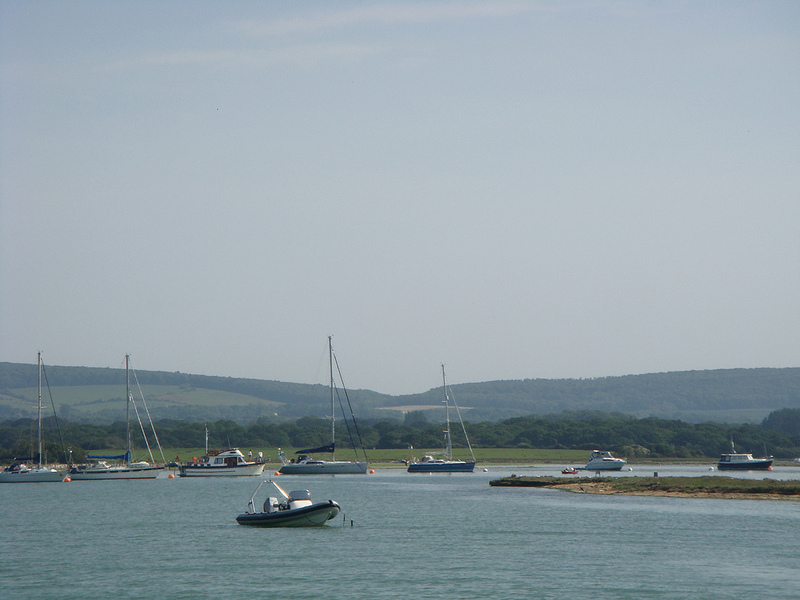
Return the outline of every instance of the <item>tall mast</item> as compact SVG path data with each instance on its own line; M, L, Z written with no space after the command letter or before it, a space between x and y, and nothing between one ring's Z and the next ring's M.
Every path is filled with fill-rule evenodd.
M445 365L442 364L443 385L445 409L446 409L446 427L445 431L446 449L448 460L452 460L452 448L450 431L449 410L449 406L445 370Z
M328 336L329 344L329 356L330 378L330 388L331 410L331 445L332 449L331 454L331 460L335 461L335 415L334 392L333 358L332 351L332 336Z
M130 463L131 442L130 429L130 403L131 397L130 390L129 367L129 354L125 354L126 368L126 424L127 422L126 435L127 440L126 447L126 462Z
M41 352L37 352L38 376L38 467L42 469L42 363Z

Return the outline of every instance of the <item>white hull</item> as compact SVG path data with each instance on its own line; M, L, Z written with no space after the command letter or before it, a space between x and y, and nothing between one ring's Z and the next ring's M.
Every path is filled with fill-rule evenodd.
M180 477L220 477L243 476L257 476L262 474L265 466L263 463L231 467L221 466L222 467L207 466L182 466L180 472Z
M325 461L315 461L307 464L301 463L290 463L282 466L279 471L282 474L305 475L332 474L367 474L368 462Z
M332 346L332 336L328 336L328 342L330 377L330 406L331 432L330 445L311 449L296 451L299 455L295 461L289 461L279 447L278 455L283 465L278 472L282 474L300 475L343 474L366 474L368 466L366 452L363 452L365 461L361 462L355 461L337 461L334 456L335 440L335 404L334 357ZM331 461L314 459L307 454L330 453ZM359 454L354 444L353 449L357 460ZM344 389L344 381L341 385ZM353 421L356 418L352 414Z
M66 472L43 466L42 459L43 442L42 437L42 381L43 363L40 351L37 355L38 379L38 458L36 467L29 467L25 462L15 463L0 472L0 483L23 483L46 482L60 482L64 480Z
M590 461L583 470L598 471L603 470L614 471L618 471L622 469L625 464L625 461L615 462L610 462Z
M24 471L8 472L4 471L0 472L0 483L26 483L49 482L62 482L66 476L66 471L60 471L43 468L41 469L32 469Z
M68 475L72 481L106 480L119 479L155 479L164 469L164 467L154 467L132 468L123 467L104 469L77 469L68 473Z
M590 455L590 460L583 470L596 471L620 471L626 463L625 460L613 457L610 452L606 451L594 450Z

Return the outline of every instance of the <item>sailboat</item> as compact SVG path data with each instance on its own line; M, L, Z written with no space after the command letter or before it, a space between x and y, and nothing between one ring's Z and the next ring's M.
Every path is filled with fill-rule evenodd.
M412 462L408 466L407 471L412 473L473 472L476 462L459 410L451 391L448 394L448 389L444 364L442 364L442 370L446 424L444 432L445 450L436 454L445 454L447 459L435 458L432 454L424 455L420 462L412 458ZM450 404L451 400L456 410L464 435L466 442L472 456L472 461L452 460L452 444L450 426Z
M52 468L43 465L42 461L43 451L42 420L42 375L43 365L41 352L37 352L38 376L38 463L36 467L30 467L23 462L17 462L5 468L0 474L0 483L39 482L62 482L66 476L66 471Z
M368 466L365 453L364 461L335 461L335 408L336 388L334 376L334 355L332 347L332 336L328 336L328 341L330 372L331 428L331 441L329 445L297 451L297 459L289 460L279 447L278 455L283 465L278 471L282 474L366 474ZM331 460L321 460L313 458L312 453L331 453ZM354 444L353 450L358 454Z
M90 455L86 458L95 459L122 460L124 464L120 466L110 465L104 460L98 460L98 462L86 465L73 465L68 472L71 480L141 479L154 479L164 470L164 466L152 465L146 461L132 462L131 457L130 407L133 403L138 418L138 411L135 406L130 387L129 360L131 356L126 354L125 358L126 368L126 418L127 422L126 435L126 454L115 456L106 456ZM145 435L145 442L149 452L150 448ZM151 461L154 461L151 451L150 453ZM141 418L139 422L141 427ZM144 436L144 427L142 431Z

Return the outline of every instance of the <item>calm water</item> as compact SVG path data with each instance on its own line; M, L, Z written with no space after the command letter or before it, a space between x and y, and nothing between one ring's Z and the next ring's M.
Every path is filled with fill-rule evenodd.
M279 477L284 489L311 489L314 500L336 499L349 519L320 529L252 529L237 525L234 519L242 511L260 479L247 477L228 480L169 479L0 486L0 597L4 599L217 599L282 598L286 600L405 598L467 599L478 598L640 599L644 598L797 599L800 586L800 506L799 502L591 496L548 490L490 488L488 480L510 474L548 473L547 469L524 470L518 467L464 475L412 475L388 468L370 476ZM641 474L701 474L705 469L639 468ZM769 476L800 479L800 468L785 468Z

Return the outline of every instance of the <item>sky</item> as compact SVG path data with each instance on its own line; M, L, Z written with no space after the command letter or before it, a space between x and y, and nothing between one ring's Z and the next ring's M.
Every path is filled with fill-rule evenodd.
M449 383L536 378L585 378L686 370L800 366L800 2L656 1L196 2L0 2L0 361L34 363L40 350L46 365L121 367L127 353L136 369L325 384L329 334L348 387L401 395L437 388L445 363Z

